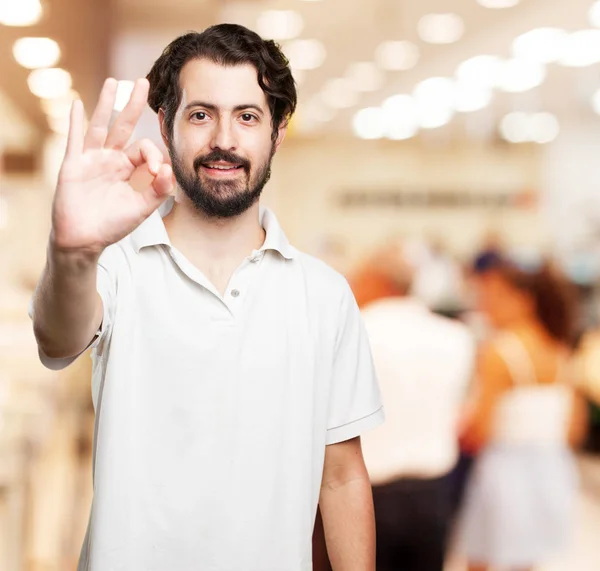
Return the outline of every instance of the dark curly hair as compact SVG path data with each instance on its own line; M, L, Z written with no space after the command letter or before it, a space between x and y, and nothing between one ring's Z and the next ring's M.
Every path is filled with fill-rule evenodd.
M484 275L490 272L495 272L504 280L516 288L529 294L534 301L537 317L544 328L551 337L558 341L573 346L577 331L577 291L575 287L558 268L546 260L538 267L531 270L524 269L500 254L494 253L488 253L477 260L475 267L475 275Z
M191 60L204 58L223 66L250 64L256 68L258 82L267 97L272 119L273 132L272 137L276 139L278 129L289 121L295 110L297 102L296 87L288 61L278 45L273 40L263 40L259 35L245 27L233 24L220 24L208 28L201 33L190 32L177 38L168 45L147 75L150 85L148 100L149 105L156 113L162 108L169 136L171 136L176 113L181 101L180 73L185 64Z

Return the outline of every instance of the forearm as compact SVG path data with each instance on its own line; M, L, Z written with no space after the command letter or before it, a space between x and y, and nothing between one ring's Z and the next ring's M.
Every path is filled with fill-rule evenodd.
M375 571L375 525L371 484L365 471L365 475L348 481L339 485L325 483L321 490L320 503L327 549L333 571Z
M85 253L59 251L50 240L47 256L47 262L34 297L34 332L41 349L50 357L65 357L78 354L89 344L102 321L102 303L96 288L97 264L98 256Z

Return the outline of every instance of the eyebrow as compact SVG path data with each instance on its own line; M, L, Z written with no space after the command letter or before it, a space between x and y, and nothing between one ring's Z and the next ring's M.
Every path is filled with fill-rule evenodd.
M201 101L196 100L191 102L185 107L185 112L195 107L202 107L210 111L219 112L221 108L217 105ZM264 116L265 112L263 108L259 105L254 103L249 103L247 104L242 104L234 106L232 109L233 112L237 112L249 109L252 109L256 111L262 116Z

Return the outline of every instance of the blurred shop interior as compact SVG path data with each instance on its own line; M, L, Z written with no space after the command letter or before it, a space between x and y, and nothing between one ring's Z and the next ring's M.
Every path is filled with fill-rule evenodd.
M374 251L390 239L408 242L419 261L417 294L435 312L476 324L477 308L469 288L468 272L477 253L498 246L523 264L550 257L578 288L581 319L578 327L585 346L600 351L595 331L600 325L600 164L597 157L600 137L600 1L584 0L184 0L0 0L0 358L0 571L59 571L75 569L86 525L92 489L91 464L93 421L87 357L60 373L46 371L38 362L27 306L44 262L53 190L64 150L71 100L79 96L90 113L106 76L120 80L115 113L124 107L136 77L144 77L164 47L179 34L221 22L241 23L282 44L299 87L299 108L273 164L273 176L264 192L264 203L275 211L293 245L322 259L352 280L367 266ZM600 570L600 555L592 531L600 528L600 407L600 388L589 389L590 431L579 457L583 474L576 543L564 561L552 562L547 571ZM135 135L160 142L156 116L147 108ZM600 359L590 360L593 376L600 377ZM462 562L449 559L448 569L460 571Z

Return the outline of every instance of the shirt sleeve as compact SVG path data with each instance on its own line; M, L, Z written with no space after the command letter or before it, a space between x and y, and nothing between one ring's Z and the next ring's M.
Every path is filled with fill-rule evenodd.
M332 383L330 397L327 438L328 445L352 439L376 427L384 422L384 415L380 391L375 374L369 342L359 309L349 286L346 285L339 318L339 327L334 358Z
M97 268L97 277L96 286L103 303L103 317L102 322L98 330L88 346L79 353L75 355L63 358L53 358L46 355L38 345L38 353L41 363L48 369L57 371L65 368L71 364L82 354L88 350L96 347L105 340L111 330L116 304L116 289L117 282L116 277L115 250L116 246L111 246L104 251L99 260ZM33 320L35 311L34 300L31 298L28 309L29 317Z

